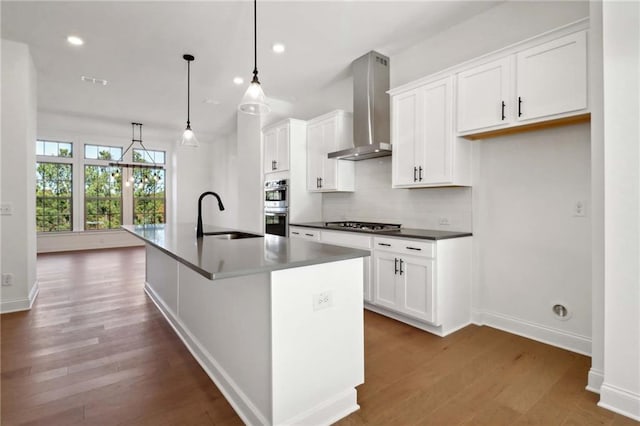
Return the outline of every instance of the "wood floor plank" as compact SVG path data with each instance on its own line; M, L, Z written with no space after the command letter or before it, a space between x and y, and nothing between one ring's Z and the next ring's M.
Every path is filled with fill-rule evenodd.
M156 426L193 425L241 425L241 420L144 293L144 248L122 249L38 255L38 274L40 293L31 311L8 314L0 316L0 422L3 426L20 425L106 425L151 425ZM597 396L583 390L590 362L588 358L486 327L469 326L443 339L382 316L365 311L365 383L358 388L359 411L337 423L341 425L586 425L629 426L638 423L596 406Z

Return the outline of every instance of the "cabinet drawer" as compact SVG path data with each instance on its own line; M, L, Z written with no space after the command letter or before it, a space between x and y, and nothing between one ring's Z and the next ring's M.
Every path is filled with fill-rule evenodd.
M436 254L435 248L436 244L435 242L411 240L407 239L388 238L382 237L376 237L374 240L374 249L379 250L393 251L393 252L423 257L435 258Z
M320 230L310 228L294 227L289 227L290 233L289 231L290 238L301 238L320 242Z
M354 248L371 249L372 245L372 236L360 235L349 232L340 231L336 232L322 230L321 235L321 241L324 243L332 244Z

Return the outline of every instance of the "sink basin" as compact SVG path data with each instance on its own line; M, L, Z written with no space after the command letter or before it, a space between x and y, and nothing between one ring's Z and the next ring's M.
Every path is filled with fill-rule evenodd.
M220 239L230 240L250 238L258 238L262 237L262 235L240 232L233 231L231 232L214 232L204 233L205 236L211 236Z

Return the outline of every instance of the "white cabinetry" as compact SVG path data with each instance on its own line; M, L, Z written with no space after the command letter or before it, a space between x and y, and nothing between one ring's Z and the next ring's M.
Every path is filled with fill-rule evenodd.
M287 121L274 126L264 129L264 174L275 172L289 170L289 161L290 137L289 122Z
M324 243L353 248L368 250L372 250L373 238L370 234L357 234L352 232L338 231L330 231L322 230L320 234L320 241ZM364 300L370 302L373 298L372 284L371 261L371 257L365 257L363 264L364 272L363 270L364 281L363 286Z
M350 161L342 161L327 158L328 153L345 149L351 146L352 136L352 114L337 110L308 121L307 134L307 190L314 192L347 192L354 191L354 164Z
M488 62L457 73L457 131L462 135L470 135L546 121L558 120L588 112L587 83L587 60L586 31L579 31L526 48L523 46L518 50Z
M374 296L372 301L364 303L366 308L443 336L469 324L471 320L471 238L467 237L433 241L384 237L375 237L373 255Z
M409 240L392 240L385 238L376 238L376 250L374 255L375 273L375 288L374 303L405 315L436 325L440 325L437 318L436 301L437 296L435 283L435 261L433 257L435 253L435 243L428 243L424 251L418 244ZM407 250L415 250L416 254L407 254ZM419 245L424 246L425 242Z
M533 119L575 111L587 109L587 65L586 32L583 31L528 49L517 54L517 73L516 77L518 102L518 109L517 120L521 121Z
M449 76L406 91L392 91L392 117L393 171L392 175L393 187L402 188L458 185L459 186L470 185L471 156L469 142L455 137L452 121L453 109L453 77Z
M506 57L457 74L457 128L459 132L464 132L502 125L511 121L506 115L510 113L513 103L506 104L512 99L509 90L511 79L511 57Z
M320 240L320 230L311 228L290 226L289 229L289 238L299 238L319 242Z

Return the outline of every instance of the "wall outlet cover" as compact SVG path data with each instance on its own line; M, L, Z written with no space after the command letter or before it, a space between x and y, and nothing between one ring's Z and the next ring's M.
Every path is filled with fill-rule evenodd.
M330 291L319 293L313 295L313 310L316 311L326 309L333 305L332 294Z

